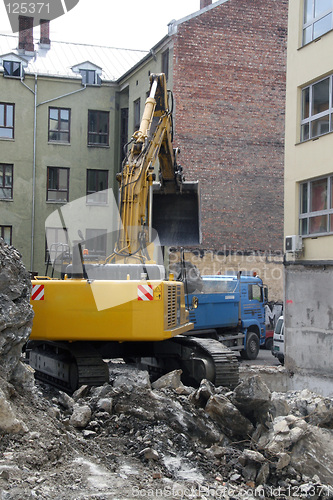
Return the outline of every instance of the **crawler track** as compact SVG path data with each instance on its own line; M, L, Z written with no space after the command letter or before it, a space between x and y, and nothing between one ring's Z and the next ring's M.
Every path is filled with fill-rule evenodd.
M192 349L195 356L206 358L213 368L214 372L213 380L210 380L217 386L225 386L234 389L239 382L239 366L237 358L234 353L220 342L216 340L191 337L182 337L180 338L175 338L174 341L181 343L182 346L190 347Z
M31 343L29 346L30 351L29 356L29 363L35 370L35 378L69 392L73 392L82 385L86 385L97 386L102 385L109 380L109 373L107 365L101 358L92 346L80 343L76 344L48 342L47 344L39 343Z

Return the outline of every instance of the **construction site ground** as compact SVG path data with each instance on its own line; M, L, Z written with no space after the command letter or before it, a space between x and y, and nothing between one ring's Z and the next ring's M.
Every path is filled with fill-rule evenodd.
M110 364L110 383L98 388L83 387L72 396L45 384L32 381L30 374L26 374L24 387L19 388L3 381L1 388L2 399L1 404L2 416L7 402L11 428L1 433L0 450L0 499L57 499L61 500L159 498L224 498L228 499L253 498L329 498L333 493L333 485L329 479L333 448L332 443L333 402L307 391L288 393L271 392L260 377L260 367L251 368L251 378L247 376L246 363L241 369L242 389L233 391L204 382L199 389L184 387L180 380L180 373L174 372L151 385L148 374L120 362ZM312 440L326 444L327 457L314 457L318 451L310 445ZM281 372L281 368L275 366L269 369Z

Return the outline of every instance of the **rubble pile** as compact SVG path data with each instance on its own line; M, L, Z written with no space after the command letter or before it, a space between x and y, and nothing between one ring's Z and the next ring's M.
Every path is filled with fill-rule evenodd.
M19 432L25 428L24 422L18 420L9 401L11 395L15 392L15 388L20 389L33 384L33 374L20 360L23 345L26 343L31 331L33 312L29 303L31 284L29 276L22 263L20 254L14 248L7 246L0 237L0 431L11 432Z
M333 498L333 400L319 396L309 391L281 393L270 391L261 377L252 372L232 391L203 380L199 388L185 387L181 381L181 372L176 370L151 383L148 374L122 362L109 362L110 381L100 387L82 386L72 395L33 380L30 370L20 361L21 349L29 334L32 316L29 300L30 282L20 263L19 255L0 243L0 362L0 500L16 499L59 500L129 499L140 498L224 498L228 500L249 499L282 499L301 498L315 500ZM15 273L19 278L19 285L15 285Z

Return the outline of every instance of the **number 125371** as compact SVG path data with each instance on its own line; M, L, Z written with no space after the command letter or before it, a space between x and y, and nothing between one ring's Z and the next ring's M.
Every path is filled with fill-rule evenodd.
M6 4L6 7L8 14L33 14L37 13L38 14L45 13L50 14L50 3L35 2L23 3L15 2Z

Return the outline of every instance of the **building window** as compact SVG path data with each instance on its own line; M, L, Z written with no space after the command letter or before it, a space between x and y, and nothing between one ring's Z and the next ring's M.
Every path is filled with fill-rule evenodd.
M51 142L57 142L70 143L70 109L64 108L59 108L49 107L49 113L48 136L48 140Z
M87 85L101 85L101 79L99 75L97 74L95 70L92 70L80 69L80 73L82 77L82 84Z
M333 0L304 0L304 8L303 31L303 45L308 43L333 29L333 19L332 15L333 11Z
M1 225L0 228L0 237L9 245L13 244L12 243L12 226L7 226Z
M108 187L108 170L99 170L87 169L87 203L96 203L103 204L107 203L107 193L106 191Z
M10 61L3 61L4 75L4 76L19 77L23 76L22 65L20 62Z
M88 110L88 145L101 146L109 146L109 112L104 111L100 111Z
M7 164L0 164L0 199L13 199L13 165Z
M139 130L140 126L140 121L141 117L140 110L140 98L135 101L134 102L134 131Z
M120 134L120 138L121 164L124 159L126 155L127 151L126 150L126 145L128 142L128 108L122 108L121 111L121 117Z
M169 49L166 50L166 51L162 53L162 73L166 74L165 75L166 81L168 80L169 70Z
M333 233L333 176L326 177L305 182L300 184L300 234L304 236L316 236L329 233Z
M99 256L104 257L106 256L107 244L107 229L92 229L86 228L86 239L85 248L88 249L89 255Z
M13 139L14 137L14 104L0 103L0 138L4 138Z
M68 202L69 196L69 168L52 167L48 167L47 172L47 201Z
M333 79L333 74L307 87L302 90L301 140L304 141L318 137L332 131L333 129L333 97L332 93Z

